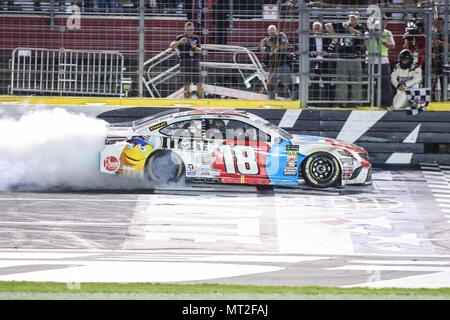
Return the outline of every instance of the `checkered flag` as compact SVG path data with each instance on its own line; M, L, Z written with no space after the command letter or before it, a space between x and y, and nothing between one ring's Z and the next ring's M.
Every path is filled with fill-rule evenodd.
M431 92L430 88L419 88L415 89L406 89L405 92L407 96L408 101L408 105L406 108L407 114L411 115L415 115L420 112L425 111L426 108L431 101Z

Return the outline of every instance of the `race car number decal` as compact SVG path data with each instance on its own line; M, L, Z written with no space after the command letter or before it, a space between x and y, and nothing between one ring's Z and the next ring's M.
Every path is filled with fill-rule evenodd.
M256 153L253 147L244 145L236 145L233 147L227 144L228 145L222 145L219 149L223 156L226 172L230 174L236 174L236 167L239 174L246 175L259 175L259 168L256 156Z
M270 147L267 143L254 141L231 140L227 140L215 149L215 159L211 168L219 173L215 176L223 183L267 184L271 183L267 176L266 165L266 157Z

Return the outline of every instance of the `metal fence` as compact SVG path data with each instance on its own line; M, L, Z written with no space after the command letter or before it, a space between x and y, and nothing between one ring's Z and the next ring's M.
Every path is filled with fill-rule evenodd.
M149 97L160 98L178 98L183 96L183 78L181 73L179 52L167 48L177 36L184 33L184 23L191 20L195 25L195 34L201 38L202 51L199 55L205 98L265 100L272 99L282 100L299 99L302 106L319 106L382 105L382 82L381 49L367 47L374 42L383 40L381 25L386 20L395 41L395 48L389 50L388 61L391 72L397 62L398 53L405 47L411 46L417 53L423 73L423 86L432 88L433 101L448 101L448 76L441 72L448 61L448 1L421 1L420 8L415 4L393 5L387 1L378 1L377 11L369 6L342 5L335 1L319 1L306 4L302 1L216 1L210 0L188 1L48 1L0 1L0 94L22 94L26 93ZM337 27L348 21L351 13L358 15L365 31L358 35L345 33L339 30L333 35L325 27L328 23ZM267 30L271 24L288 38L288 46L276 53L260 40L271 38ZM360 54L349 59L341 55L341 50L329 47L332 40L338 44L358 40L363 44ZM420 42L421 48L407 43L405 36L408 26L413 21L422 21L424 28L421 34L414 34L413 38ZM273 68L274 58L287 62L287 67ZM320 23L322 28L319 36L313 29L313 23ZM374 18L379 20L378 27L368 26ZM196 87L192 85L192 97L197 97Z
M84 94L110 96L123 96L123 72L124 58L121 53L112 51L91 51L58 49L60 50L27 48L15 48L12 53L11 70L11 85L10 90L12 94L19 93L51 93L71 95Z

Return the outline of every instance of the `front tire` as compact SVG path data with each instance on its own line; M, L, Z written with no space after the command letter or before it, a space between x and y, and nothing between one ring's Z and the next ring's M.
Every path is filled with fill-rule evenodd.
M167 150L158 150L153 153L147 160L145 167L145 176L151 181L158 184L163 184L180 182L181 180L185 178L185 166L180 156L174 152Z
M341 176L341 169L337 159L331 154L327 152L317 152L312 154L305 159L301 169L302 171L302 175L307 184L313 187L319 188L323 188L335 186L339 184Z

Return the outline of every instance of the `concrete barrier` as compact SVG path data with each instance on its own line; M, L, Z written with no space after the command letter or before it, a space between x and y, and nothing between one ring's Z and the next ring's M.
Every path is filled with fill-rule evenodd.
M414 116L408 115L404 112L394 112L379 110L372 111L354 110L339 110L275 109L271 110L261 109L241 109L258 115L268 120L294 134L304 134L328 137L354 143L364 148L369 152L372 163L376 165L387 164L396 164L407 165L437 162L441 164L450 164L450 112L442 111L438 112L428 111L420 113ZM110 122L117 122L133 120L154 114L168 108L140 107L138 108L123 108L102 113L98 117ZM186 110L190 108L182 108Z
M24 97L0 96L0 117L9 116L18 116L29 110L62 107L72 112L79 112L111 122L120 122L138 119L172 108L188 109L205 107L214 108L235 108L254 113L295 134L307 134L335 138L362 146L369 152L372 164L379 165L387 164L410 165L422 163L431 163L450 164L450 102L431 103L426 111L413 116L403 111L390 111L374 108L337 109L298 108L298 101L253 101L231 100L136 99L79 97Z

